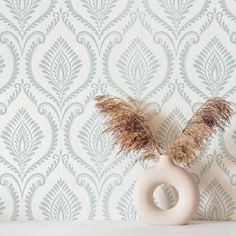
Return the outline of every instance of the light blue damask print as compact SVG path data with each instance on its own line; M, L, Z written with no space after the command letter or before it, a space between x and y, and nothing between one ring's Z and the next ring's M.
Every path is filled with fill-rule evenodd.
M76 179L78 185L83 187L87 194L90 200L90 210L88 218L93 219L98 215L98 206L102 203L102 213L105 219L110 219L109 206L110 198L115 187L121 184L122 180L121 173L111 172L124 158L112 156L114 158L109 158L112 153L112 144L110 135L103 133L104 129L102 123L102 117L95 112L82 127L79 133L78 138L89 158L84 159L73 147L69 139L71 125L73 124L75 117L74 117L65 125L65 144L71 158L63 159L63 164ZM81 173L77 170L83 167L87 169Z
M118 206L116 207L120 215L122 220L132 220L130 221L138 220L137 212L134 206L133 199L133 195L135 183L133 183L127 190L123 195L118 203Z
M3 70L3 69L5 66L3 58L0 56L0 74Z
M204 48L195 61L194 67L195 67L200 79L212 96L219 96L219 94L224 88L224 87L228 82L236 66L235 61L232 56L219 40L219 39L215 37L210 40L206 47Z
M80 139L81 143L82 144L90 157L91 163L91 167L93 167L96 172L96 177L100 180L103 176L106 169L106 163L107 163L112 152L112 141L111 136L106 133L102 132L104 131L104 127L102 124L102 117L100 116L96 113L95 112L92 116L85 124L82 128L79 134L78 138Z
M160 126L160 127L157 132L159 139L160 143L164 146L162 147L167 147L175 141L176 139L180 134L183 128L187 121L187 120L182 112L177 108L175 108L164 121Z
M167 18L170 20L175 33L175 36L176 38L181 30L181 28L186 17L193 5L194 1L195 0L160 0L160 5L163 9L166 14Z
M9 0L3 0L6 2L6 6L8 7L14 18L17 21L19 28L18 28L20 36L21 36L22 38L25 33L27 24L28 24L31 19L33 14L34 14L38 7L40 3L40 0L35 0L31 1L27 0L22 0L18 1L14 0L13 1Z
M70 88L73 84L74 80L78 77L78 74L82 65L80 60L78 56L67 43L66 40L61 37L56 40L56 41L52 46L48 52L46 53L41 61L40 67L45 76L48 80L51 86L52 90L54 90L56 94L56 98L57 104L61 111L66 101L66 93Z
M197 215L198 219L203 220L201 219L213 221L230 220L236 207L236 205L232 198L223 187L220 182L216 179L213 179L203 192L202 191L201 196L200 205L197 211Z
M13 206L11 220L18 220L20 205L25 204L26 212L26 217L31 220L34 219L32 208L32 199L37 189L45 183L46 177L50 175L57 165L58 161L56 158L50 159L57 143L56 137L57 135L57 129L51 114L45 114L45 110L39 110L39 112L47 117L50 124L52 133L51 142L47 150L40 154L38 149L41 148L41 142L44 137L40 127L31 117L27 111L22 107L7 124L2 132L1 138L9 153L9 155L3 156L0 155L0 162L6 167L5 172L1 173L0 178L0 184L8 189L11 197ZM46 160L48 165L45 170L45 176L42 170L38 172L38 167L42 165ZM23 200L25 196L25 203Z
M56 0L47 1L49 4L47 10L39 16L36 14L39 8L39 5L43 2L40 0L4 0L5 4L9 11L11 17L6 17L4 14L0 12L0 21L2 21L13 30L11 31L5 31L0 35L5 37L9 35L11 39L15 41L20 48L21 53L23 53L27 43L33 35L38 33L37 31L31 32L34 28L47 19L54 9L56 4Z
M5 92L14 85L14 89L13 92L11 92L10 96L5 96L8 97L7 105L10 105L17 97L18 96L21 89L21 85L16 80L19 73L19 54L17 50L15 45L7 37L4 33L0 33L0 43L1 43L7 46L9 50L9 53L13 61L12 64L12 71L10 75L5 83L3 81L0 85L0 94L6 93ZM4 64L4 59L1 57L5 56L4 57L7 55L0 55L0 75L6 67L6 64ZM4 103L0 103L3 108L1 106L0 113L0 114L4 114L6 112L7 108L5 104Z
M94 113L90 118L84 125L79 133L78 137L80 141L87 153L90 157L90 161L85 164L90 171L92 175L87 177L92 180L95 190L99 197L104 189L105 185L110 182L118 183L122 180L120 174L115 173L109 174L110 170L114 168L114 167L123 160L117 157L114 159L109 158L113 152L112 140L110 135L104 132L104 127L102 123L103 121L101 116L96 113ZM85 177L84 173L78 177L77 181Z
M21 108L16 114L13 118L8 124L3 132L1 137L13 160L15 164L13 166L11 163L13 171L16 171L22 181L25 177L27 168L31 160L33 155L35 155L35 151L38 149L43 137L44 137L42 132L37 124L30 116L25 109Z
M227 16L232 20L235 22L236 22L236 17L235 12L234 10L236 9L231 8L228 2L229 1L223 0L219 0L220 5L222 9L226 16Z
M0 217L4 212L4 211L6 208L4 203L0 197Z
M107 18L108 19L112 12L118 0L108 0L110 1L104 0L106 1L100 0L84 0L80 1L83 2L83 5L86 9L89 15L93 22L93 25L95 25L99 36L100 35L101 35L103 29L106 23Z
M153 53L149 50L141 39L141 38L137 37L137 38L133 40L129 46L123 53L118 61L117 66L118 67L122 77L125 81L134 95L134 96L139 97L144 94L150 82L154 77L155 73L159 66L158 62Z
M219 136L219 146L221 154L221 159L220 157L218 162L217 162L224 173L230 180L230 184L231 182L232 186L236 186L236 175L234 171L230 167L231 165L225 164L225 159L229 160L232 165L234 165L236 164L236 159L234 153L229 147L228 145L229 141L225 138L225 135L222 131L221 134ZM236 133L233 127L233 130L230 130L230 137L232 141L231 145L233 148L236 142Z
M170 43L174 50L177 55L180 48L184 41L190 37L199 37L199 34L196 32L191 30L190 27L196 23L196 22L201 20L208 10L210 4L210 0L207 0L200 3L201 8L198 12L193 11L194 0L161 0L156 3L164 13L164 17L159 14L154 12L148 0L142 0L146 13L152 18L165 28L165 30L161 30L157 28L154 37L155 41L159 42L163 41ZM214 18L212 13L208 12L207 19L202 25L200 31L201 33L205 32L208 27L212 24Z
M122 36L120 32L111 29L121 21L121 20L127 16L131 9L134 2L133 0L127 0L122 10L117 7L117 0L106 1L96 0L83 0L82 2L84 7L88 13L86 17L83 17L80 13L76 11L73 5L71 0L66 0L65 2L68 10L72 16L76 18L76 19L87 27L87 31L81 31L77 34L77 38L79 42L87 41L92 42L100 55L101 52L106 41L119 41ZM69 27L74 29L74 27L71 27L71 24L67 24Z
M103 74L111 88L118 92L122 96L137 96L138 91L142 91L138 93L139 99L147 100L155 96L159 92L169 85L168 87L168 91L164 97L161 100L162 105L166 103L174 93L174 86L170 82L171 77L173 72L173 55L172 51L166 43L160 43L163 48L165 54L167 65L166 73L160 78L156 78L155 75L157 71L152 65L152 63L156 64L161 69L157 62L156 53L154 57L154 52L147 48L144 43L140 42L138 43L139 51L142 47L142 55L138 54L142 57L137 57L135 61L131 56L126 56L128 49L125 50L120 58L116 64L121 74L121 75L129 86L124 88L120 86L119 81L116 79L117 75L113 75L113 71L109 67L109 61L111 60L111 56L113 56L112 51L115 46L118 47L117 40L108 46L108 47L102 58L103 62ZM135 45L139 40L137 36L136 38L130 47L132 50L134 57L136 54ZM147 74L142 74L140 69L137 69L140 65L144 67L142 69L147 69ZM130 62L129 67L125 67L123 62L121 62L123 56L127 63ZM153 78L152 83L154 84L151 84L151 78ZM137 81L140 84L136 85ZM155 104L158 106L160 104ZM143 86L140 88L139 86Z
M77 219L81 209L82 208L81 203L77 197L68 186L65 182L65 181L61 179L56 182L56 183L46 195L40 205L40 209L45 218L45 220L75 220Z
M0 151L0 214L2 219L19 220L49 220L102 219L110 220L115 217L124 220L139 220L133 204L133 191L136 178L148 164L139 163L133 164L138 155L118 156L113 148L111 136L103 132L104 117L97 112L94 106L94 96L104 94L114 94L121 97L134 96L148 103L141 106L145 111L151 109L151 113L164 118L157 130L158 135L163 146L168 146L179 134L187 119L209 96L222 96L233 103L234 114L236 106L235 100L236 88L234 81L235 74L236 14L234 7L235 1L227 0L212 1L208 0L83 0L79 1L65 0L1 0L0 5L0 120L7 124L0 128L2 149ZM229 129L208 142L206 147L195 162L191 163L189 171L202 186L201 203L196 217L200 219L219 220L235 219L236 160L234 155L235 133ZM164 184L160 191L167 200L168 207L174 206L176 193ZM217 170L217 177L204 178L211 170L214 174ZM224 185L219 181L227 177L228 185ZM69 174L72 181L65 181L65 174ZM60 178L56 169L60 167ZM118 198L115 193L121 190ZM158 195L154 202L158 203ZM233 115L232 128L235 120Z
M1 74L3 71L5 66L3 58L2 58L0 54L0 80L1 78ZM5 113L7 108L6 108L5 104L1 103L0 104L0 114L1 114Z

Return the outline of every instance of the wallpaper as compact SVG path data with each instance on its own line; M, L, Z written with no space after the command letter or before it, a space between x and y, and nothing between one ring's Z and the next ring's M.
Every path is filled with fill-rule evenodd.
M104 128L104 119L94 107L94 96L104 94L111 94L125 98L131 96L146 102L141 109L152 113L155 118L156 131L163 145L167 146L177 137L192 114L208 97L221 96L230 101L235 112L236 86L236 0L0 0L0 220L140 220L133 204L133 192L136 179L146 168L155 163L143 162L134 163L139 154L118 155L111 136L103 132ZM199 185L201 196L200 204L194 218L204 220L236 220L236 116L234 112L231 124L224 133L220 131L209 141L197 160L192 162L188 170ZM155 202L165 208L173 206L178 196L171 186L163 185L155 191Z

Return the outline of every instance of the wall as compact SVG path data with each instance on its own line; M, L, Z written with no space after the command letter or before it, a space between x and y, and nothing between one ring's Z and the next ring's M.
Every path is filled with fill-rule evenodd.
M236 0L230 0L109 0L57 0L1 0L0 5L0 170L0 220L57 220L112 219L135 220L139 218L135 211L132 200L132 194L136 177L147 167L148 163L139 163L134 166L135 155L117 157L109 135L103 133L102 118L95 109L93 99L95 95L108 93L123 97L134 96L148 102L146 109L151 109L159 121L157 131L163 145L167 146L175 139L193 112L208 98L214 96L222 96L232 102L235 110L236 86ZM225 220L236 219L236 162L235 153L236 143L235 114L231 125L225 133L219 132L217 136L209 141L200 158L193 162L189 170L199 185L201 192L201 202L195 218L210 220ZM165 186L158 190L159 196L156 200L169 207L175 203L175 193L171 187Z

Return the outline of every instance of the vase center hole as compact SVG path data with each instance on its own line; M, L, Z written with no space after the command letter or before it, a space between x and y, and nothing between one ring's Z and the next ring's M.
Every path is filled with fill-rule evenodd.
M155 205L163 210L172 208L177 204L178 200L178 193L176 189L171 185L167 184L163 184L161 185L160 185L156 188L155 189L153 193L153 200Z

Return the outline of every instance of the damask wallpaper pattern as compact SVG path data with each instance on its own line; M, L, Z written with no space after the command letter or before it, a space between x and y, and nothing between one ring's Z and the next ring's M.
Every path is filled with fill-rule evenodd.
M210 96L222 96L232 102L235 112L236 85L236 0L231 0L0 0L0 206L0 220L65 220L106 219L138 220L132 198L135 180L148 164L144 163L133 164L137 156L117 156L112 146L112 138L103 132L103 119L94 106L94 96L108 93L123 97L133 96L148 102L143 108L151 111L157 119L156 126L161 142L166 146L176 138L191 115ZM192 163L189 171L198 183L201 191L201 203L194 218L208 220L236 220L236 117L234 113L231 126L209 141L200 158ZM168 207L173 206L176 196L171 186L162 186L155 197L156 201Z

